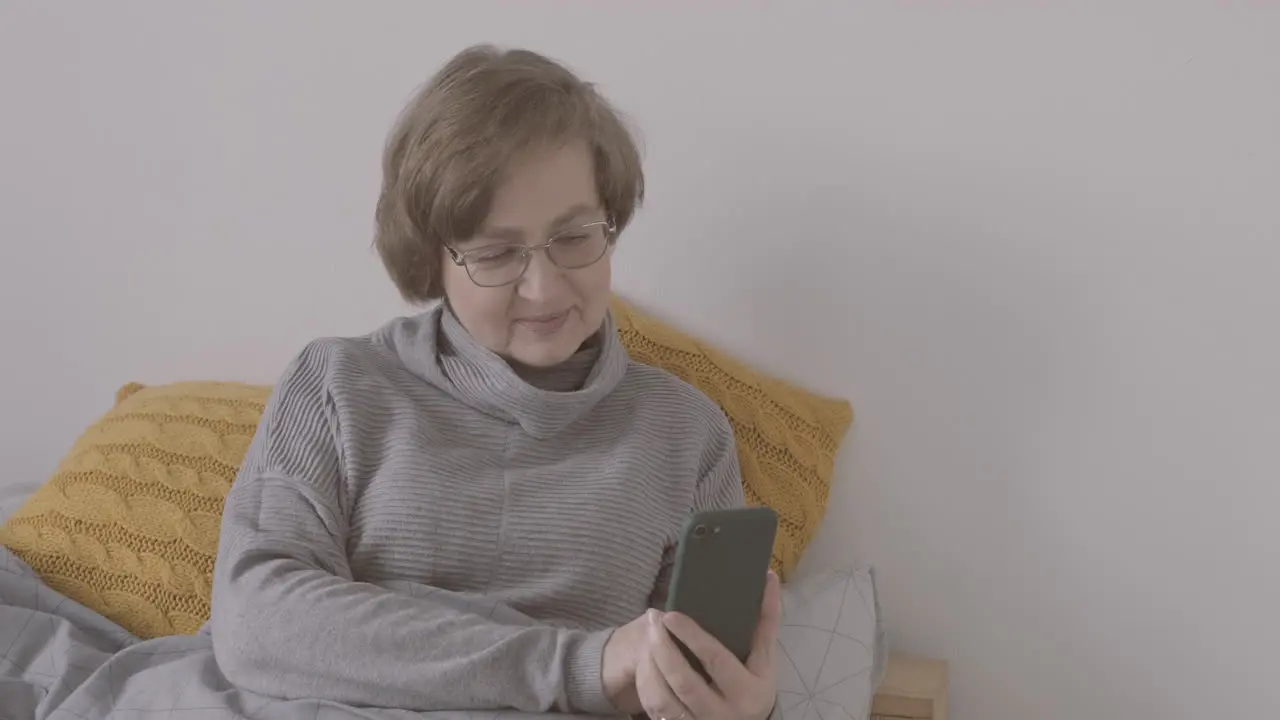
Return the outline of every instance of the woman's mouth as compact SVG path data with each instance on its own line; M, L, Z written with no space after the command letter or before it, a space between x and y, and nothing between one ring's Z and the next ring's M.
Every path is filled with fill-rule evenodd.
M537 336L549 336L559 331L567 321L570 311L566 310L557 313L545 314L525 317L517 320L515 324Z

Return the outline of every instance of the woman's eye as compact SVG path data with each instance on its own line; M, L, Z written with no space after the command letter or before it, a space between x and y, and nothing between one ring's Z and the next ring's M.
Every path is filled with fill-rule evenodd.
M580 233L575 233L573 234L558 236L557 241L566 244L579 244L587 241L591 238L588 234Z
M506 247L481 250L473 257L473 261L488 264L500 263L511 260L519 255L519 250L514 248Z

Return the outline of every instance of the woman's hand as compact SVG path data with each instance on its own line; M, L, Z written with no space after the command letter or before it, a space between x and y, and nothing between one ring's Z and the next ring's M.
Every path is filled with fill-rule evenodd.
M689 618L679 614L650 611L646 637L646 653L637 666L635 684L639 703L653 720L762 720L770 714L776 701L776 679L775 662L777 635L781 616L780 584L776 575L770 571L752 650L745 665L721 644ZM711 680L710 684L691 666L673 640L674 635L700 660Z
M618 711L630 715L643 712L636 689L637 667L646 660L648 619L646 614L641 616L614 631L604 648L602 656L602 680L606 696Z

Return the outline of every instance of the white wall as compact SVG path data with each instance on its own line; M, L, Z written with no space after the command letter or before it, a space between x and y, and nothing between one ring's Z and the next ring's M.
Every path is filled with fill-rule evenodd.
M369 247L379 150L391 119L411 90L455 50L480 40L527 45L562 58L599 83L645 130L651 200L618 255L617 285L633 298L770 370L853 400L859 416L841 460L828 523L806 564L814 569L855 559L877 563L896 648L950 659L957 720L1258 717L1280 705L1280 570L1276 567L1280 385L1280 3L902 3L880 2L690 4L318 2L5 2L0 10L0 464L18 477L42 477L123 382L199 378L269 381L309 337L362 332L403 310Z

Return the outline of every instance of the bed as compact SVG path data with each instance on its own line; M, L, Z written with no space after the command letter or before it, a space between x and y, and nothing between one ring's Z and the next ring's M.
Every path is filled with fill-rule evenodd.
M143 640L94 611L51 589L31 568L7 549L0 548L0 675L0 707L6 720L109 720L156 717L156 712L183 718L260 718L267 720L446 718L496 718L547 717L519 712L442 712L420 713L391 709L360 708L313 699L289 700L265 697L237 689L226 680L216 663L210 635L203 629L191 635L172 635ZM868 571L826 576L826 586L809 584L790 590L784 612L789 619L779 643L786 655L802 658L780 669L779 717L815 720L828 713L821 708L855 708L850 717L867 717L870 689L882 672L872 642L857 640L860 653L839 655L843 678L820 689L821 679L830 675L832 661L824 657L805 680L803 656L818 657L815 652L796 649L830 641L809 619L832 606L820 596L848 598L836 612L848 618L874 608L874 578ZM871 639L877 631L874 616L857 625Z
M285 701L240 691L229 684L218 669L206 631L142 640L94 611L49 588L32 569L6 548L0 548L0 699L0 718L7 720L113 720L153 718L158 711L185 718L348 719L523 717L522 713L445 712L424 714L398 710L357 708L314 700ZM848 660L868 675L868 688L882 678L868 717L877 720L946 720L947 674L944 662L891 656L886 667L877 667L875 648L868 648L865 656ZM818 577L786 589L789 625L801 628L788 645L794 655L798 644L812 641L812 625L825 622L801 615L825 604L820 595L862 596L840 610L847 614L878 612L874 598L874 573L867 570ZM798 672L780 678L782 717L815 720L831 715L822 706L866 706L856 694L818 693L820 670L803 679ZM40 483L7 483L0 486L0 520L6 519ZM858 632L874 638L880 626L879 617L867 615Z

